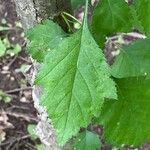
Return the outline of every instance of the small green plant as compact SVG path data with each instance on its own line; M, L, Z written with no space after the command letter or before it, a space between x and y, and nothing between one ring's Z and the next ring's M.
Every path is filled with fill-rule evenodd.
M83 132L78 134L76 138L74 143L73 150L95 150L99 149L101 144L100 141L100 140L97 134L93 133L89 131L85 131Z
M28 133L30 134L32 139L34 140L38 138L36 134L35 135L35 131L36 125L34 124L29 124L27 128Z
M27 130L29 134L30 135L32 140L35 140L39 137L35 134L35 130L36 126L35 124L29 124L27 128ZM44 150L44 145L42 144L36 144L36 149L39 150Z
M8 39L6 38L2 39L4 40L0 39L0 57L2 57L6 55L6 54L13 55L18 54L21 50L21 46L19 44L15 44L15 45L10 43Z
M6 47L0 38L0 57L4 56L6 51Z
M134 3L129 4L124 0L112 0L100 1L95 9L91 26L90 27L87 20L88 0L86 0L86 8L83 22L81 27L77 32L69 34L64 32L57 24L50 20L47 20L36 26L28 31L27 36L30 41L28 48L29 53L39 62L43 65L36 78L35 83L44 87L43 94L41 100L41 104L47 107L48 113L56 130L58 144L63 145L71 138L77 135L81 127L85 128L91 123L100 124L104 126L104 137L106 141L114 146L119 148L125 145L137 147L146 141L150 139L150 77L150 37L150 1L146 0L143 1L139 0L134 1ZM138 40L126 46L121 46L119 55L116 58L112 66L109 66L106 62L103 52L99 47L103 48L107 36L109 36L117 32L129 32L135 28L147 36L147 38ZM75 142L76 147L81 147L77 150L83 150L87 145L94 144L93 141L88 139L88 143L83 141L84 146L80 146L81 142ZM98 145L101 145L97 142L97 135L89 133L81 133L81 137L89 134L95 139L96 145L91 148L91 150L96 150ZM89 33L91 29L93 34Z
M6 103L10 103L12 101L12 97L9 95L8 95L4 92L0 90L0 101L4 101Z
M45 148L43 144L40 144L36 145L37 150L45 150Z
M6 55L6 54L13 55L18 54L21 50L21 46L18 44L11 44L8 38L5 36L4 38L0 38L0 57L2 57ZM13 28L8 27L4 24L6 24L5 20L6 21L5 19L2 19L2 23L6 26L0 26L0 32L7 31L11 30Z

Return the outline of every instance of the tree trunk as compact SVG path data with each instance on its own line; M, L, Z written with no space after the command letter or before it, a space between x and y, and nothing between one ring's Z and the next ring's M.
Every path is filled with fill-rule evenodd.
M14 0L14 1L16 5L16 9L19 17L20 17L24 30L26 30L32 27L33 27L34 24L41 21L41 20L49 18L52 19L57 20L57 21L64 29L66 28L64 22L60 22L63 20L58 18L60 18L60 16L59 16L61 12L65 11L69 13L71 13L71 4L70 0Z
M57 20L59 24L61 24L63 29L66 29L66 27L64 23L63 24L62 19L59 19L59 15L62 11L71 12L71 5L70 0L14 0L16 7L17 13L21 20L22 24L23 27L25 31L30 28L34 26L35 24L39 22L43 19L45 19L49 18ZM34 86L33 88L33 92L32 94L34 102L34 105L37 110L39 114L39 120L40 120L37 126L36 132L38 136L41 140L44 145L46 150L59 150L61 149L58 145L56 141L55 132L50 120L48 119L48 115L46 109L39 104L40 99L40 95L41 91L42 91L40 87ZM36 74L37 74L38 68L40 68L40 64L39 64L33 60L34 69L33 74L32 81L33 81Z

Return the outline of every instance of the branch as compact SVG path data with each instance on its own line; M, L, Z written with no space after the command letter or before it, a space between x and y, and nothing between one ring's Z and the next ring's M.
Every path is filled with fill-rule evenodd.
M7 91L6 91L3 93L10 94L17 92L29 90L32 90L32 87L25 87L23 88L19 88Z

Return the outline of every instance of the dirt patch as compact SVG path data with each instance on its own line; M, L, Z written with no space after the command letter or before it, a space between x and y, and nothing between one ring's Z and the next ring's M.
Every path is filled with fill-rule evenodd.
M20 53L15 54L7 54L0 58L0 90L6 95L1 97L0 104L0 136L2 143L0 143L0 150L36 150L36 145L40 143L39 139L33 140L29 134L27 128L29 124L36 124L38 120L37 117L37 113L34 107L31 94L31 90L32 90L31 86L25 77L24 70L23 66L28 67L31 65L30 59L29 58L25 51L24 35L22 31L21 25L18 20L17 15L15 11L15 6L12 0L0 0L0 26L9 28L8 30L0 31L0 37L2 40L6 38L12 45L19 44L22 49ZM3 99L10 98L10 102L7 102Z

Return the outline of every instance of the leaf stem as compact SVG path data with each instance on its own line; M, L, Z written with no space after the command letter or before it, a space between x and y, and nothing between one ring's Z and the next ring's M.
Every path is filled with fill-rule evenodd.
M82 23L76 18L70 14L66 12L63 12L63 14L71 18L77 22L81 25Z
M88 0L86 0L85 8L84 17L84 23L87 22L88 12Z
M73 31L72 30L68 20L67 19L64 15L65 14L61 13L62 18L63 18L67 25L69 29L69 32Z

